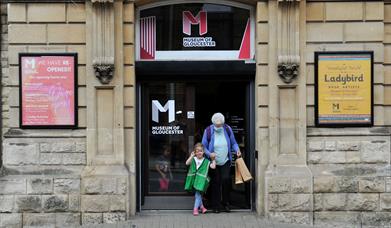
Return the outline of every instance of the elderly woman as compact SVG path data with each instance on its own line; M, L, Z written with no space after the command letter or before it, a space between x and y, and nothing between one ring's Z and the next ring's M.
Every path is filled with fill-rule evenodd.
M224 116L220 113L215 113L212 117L212 124L205 129L202 140L205 149L205 153L207 156L216 160L216 169L210 171L211 182L210 183L212 207L214 213L219 213L221 208L220 199L222 199L222 205L225 211L229 212L231 207L229 207L231 184L230 169L232 158L232 153L236 153L239 158L241 155L238 145L234 137L231 127L226 124Z

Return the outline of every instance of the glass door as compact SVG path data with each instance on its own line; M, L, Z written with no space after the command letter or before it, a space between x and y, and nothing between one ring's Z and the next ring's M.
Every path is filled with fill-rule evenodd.
M142 113L143 123L143 150L142 154L143 178L143 186L144 204L143 209L188 209L191 205L191 197L188 193L184 191L184 183L187 172L187 167L185 161L194 144L194 128L195 124L194 111L194 86L185 83L175 82L148 82L143 85Z
M184 191L184 184L187 172L186 160L194 144L201 141L204 129L211 124L211 117L216 111L224 114L227 124L231 126L236 139L243 154L243 158L251 171L254 157L250 148L250 137L249 130L251 125L250 116L250 93L248 81L237 81L193 80L189 79L185 82L181 81L149 81L141 83L140 117L141 121L141 206L141 210L176 209L192 209L193 203L193 196ZM234 179L234 162L231 168L232 185L231 190L231 202L232 209L251 209L251 203L252 187L251 182L235 186ZM204 202L208 207L208 199L210 199L210 190L207 191Z

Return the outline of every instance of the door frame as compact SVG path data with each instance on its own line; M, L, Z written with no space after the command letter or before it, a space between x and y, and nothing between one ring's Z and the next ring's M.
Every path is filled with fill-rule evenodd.
M256 65L253 63L246 63L243 61L189 61L168 61L166 62L161 61L157 62L136 62L136 141L136 187L137 198L136 209L139 212L143 211L141 205L143 198L143 187L142 180L143 176L142 163L142 128L141 130L142 122L141 104L142 94L142 83L155 80L177 80L187 82L203 80L208 81L215 79L221 79L229 81L247 81L246 98L246 105L249 112L246 117L250 120L246 123L248 128L248 144L250 152L250 162L249 167L250 171L254 177L254 181L250 183L250 207L252 211L256 211L256 183L257 179L256 174L256 167L257 151L255 151L256 138L255 115L255 73Z

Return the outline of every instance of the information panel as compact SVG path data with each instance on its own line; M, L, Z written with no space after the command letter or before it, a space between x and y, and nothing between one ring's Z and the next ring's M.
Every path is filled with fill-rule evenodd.
M77 61L77 54L73 53L52 54L24 53L19 54L20 78L20 124L21 128L75 128L77 124Z
M343 126L373 126L373 52L315 52L315 122L316 126L334 127Z

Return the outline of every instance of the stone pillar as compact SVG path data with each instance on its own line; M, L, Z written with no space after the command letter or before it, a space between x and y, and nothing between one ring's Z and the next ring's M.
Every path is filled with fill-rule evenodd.
M128 190L128 171L124 163L125 153L124 130L124 104L123 51L123 22L123 0L92 0L86 2L86 37L87 59L86 69L87 73L86 81L87 93L87 166L82 173L81 198L82 222L85 224L97 218L105 223L125 220L129 209Z
M312 224L312 193L311 174L306 165L306 66L304 58L305 52L306 26L305 22L306 14L306 1L294 0L268 1L269 7L269 81L268 89L269 93L269 140L268 145L269 161L265 176L266 193L265 198L265 210L267 215L274 220L286 222Z
M120 165L124 164L124 135L123 84L122 65L123 67L122 46L123 41L122 23L115 23L115 21L122 21L122 2L117 2L113 3L107 2L96 2L88 5L89 9L87 17L87 51L88 55L87 62L87 67L89 74L87 78L87 151L88 151L87 158L88 165Z
M0 63L1 69L0 76L0 80L2 80L3 76L3 69L9 68L8 67L8 63L7 59L8 55L8 42L6 42L6 36L7 32L5 28L6 28L7 22L7 6L5 3L1 3L0 6L0 57ZM1 118L0 121L0 133L2 136L3 124L3 118ZM0 148L0 168L2 165L2 154L3 150L4 149ZM3 89L1 85L0 90L0 94L3 94L2 93ZM1 105L0 110L0 112L3 113L2 111L3 109ZM0 141L0 145L2 145L2 138ZM1 99L2 99L2 95L1 95Z

